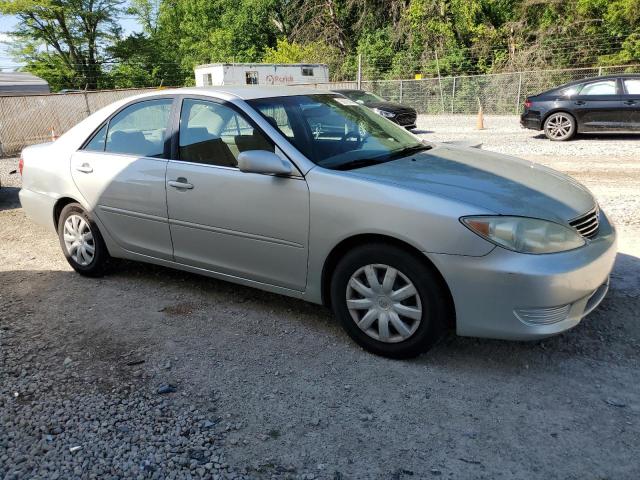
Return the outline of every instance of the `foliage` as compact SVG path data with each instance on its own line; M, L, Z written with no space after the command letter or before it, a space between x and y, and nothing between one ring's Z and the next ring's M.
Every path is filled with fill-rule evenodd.
M27 63L27 70L47 74L54 84L58 81L72 88L97 88L101 78L104 46L117 40L122 32L116 20L122 4L121 0L0 0L0 14L16 15L20 22L16 30L11 33L17 40L13 53Z
M31 71L47 79L54 88L82 88L172 85L185 85L193 82L193 67L199 64L215 62L328 63L333 79L354 79L358 55L362 55L364 79L412 78L414 74L433 75L463 74L636 63L640 62L640 0L220 0L129 0L126 7L118 0L0 0L0 14L17 15L21 22L14 34L19 39L13 54ZM122 38L116 17L124 10L137 17L142 31Z

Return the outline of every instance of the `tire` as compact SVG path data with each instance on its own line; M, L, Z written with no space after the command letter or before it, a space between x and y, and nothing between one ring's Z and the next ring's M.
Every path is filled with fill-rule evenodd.
M552 141L566 141L574 137L576 130L576 123L575 119L571 114L564 112L557 112L550 115L544 122L544 132L546 137Z
M62 209L58 223L58 234L62 250L67 260L73 269L82 275L90 277L98 277L105 274L110 257L103 239L97 226L80 204L71 202Z
M332 276L330 289L333 312L351 338L362 347L375 354L398 359L415 357L433 346L444 334L447 317L450 313L448 293L437 274L420 258L392 245L382 243L365 245L349 252L338 262ZM390 280L393 276L389 268L396 271L394 283L384 281L388 271ZM377 283L373 289L370 276L372 272ZM404 297L412 291L409 284L414 287L415 295Z

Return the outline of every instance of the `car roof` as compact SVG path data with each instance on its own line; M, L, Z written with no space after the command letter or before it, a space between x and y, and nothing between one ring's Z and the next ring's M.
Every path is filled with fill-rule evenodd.
M579 84L587 82L590 82L602 80L613 80L619 78L635 78L640 77L640 73L632 74L634 73L622 73L620 74L615 74L603 76L594 77L590 77L572 81L561 85L561 86L554 88L554 90L565 86L570 86Z
M155 95L197 95L210 96L220 98L227 98L231 97L244 100L249 100L263 98L302 95L314 95L332 93L326 90L311 88L304 86L279 86L233 85L228 86L208 87L191 87L156 90L140 95L140 97Z
M366 91L359 89L333 89L330 91L336 93L353 92L357 92L366 93Z

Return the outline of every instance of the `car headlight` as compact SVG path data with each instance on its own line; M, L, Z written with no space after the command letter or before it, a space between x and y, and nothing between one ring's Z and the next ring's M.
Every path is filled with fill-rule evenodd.
M388 118L392 118L396 116L396 114L394 113L379 109L380 108L373 108L372 110L376 113L384 117Z
M471 216L461 218L462 223L475 233L489 241L507 249L522 253L537 254L560 252L574 249L585 245L585 240L576 230L553 222L534 218L507 216Z

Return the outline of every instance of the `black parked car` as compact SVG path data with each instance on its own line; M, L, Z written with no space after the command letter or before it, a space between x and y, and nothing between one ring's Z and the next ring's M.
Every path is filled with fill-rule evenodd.
M611 132L640 132L640 74L599 77L572 82L526 99L520 123L523 127L543 131L550 140L559 141L568 140L578 133Z
M372 93L361 90L347 89L333 90L334 93L339 93L356 102L364 105L370 108L380 115L407 129L411 129L416 128L416 123L417 113L415 109L398 103L388 101L379 96Z

